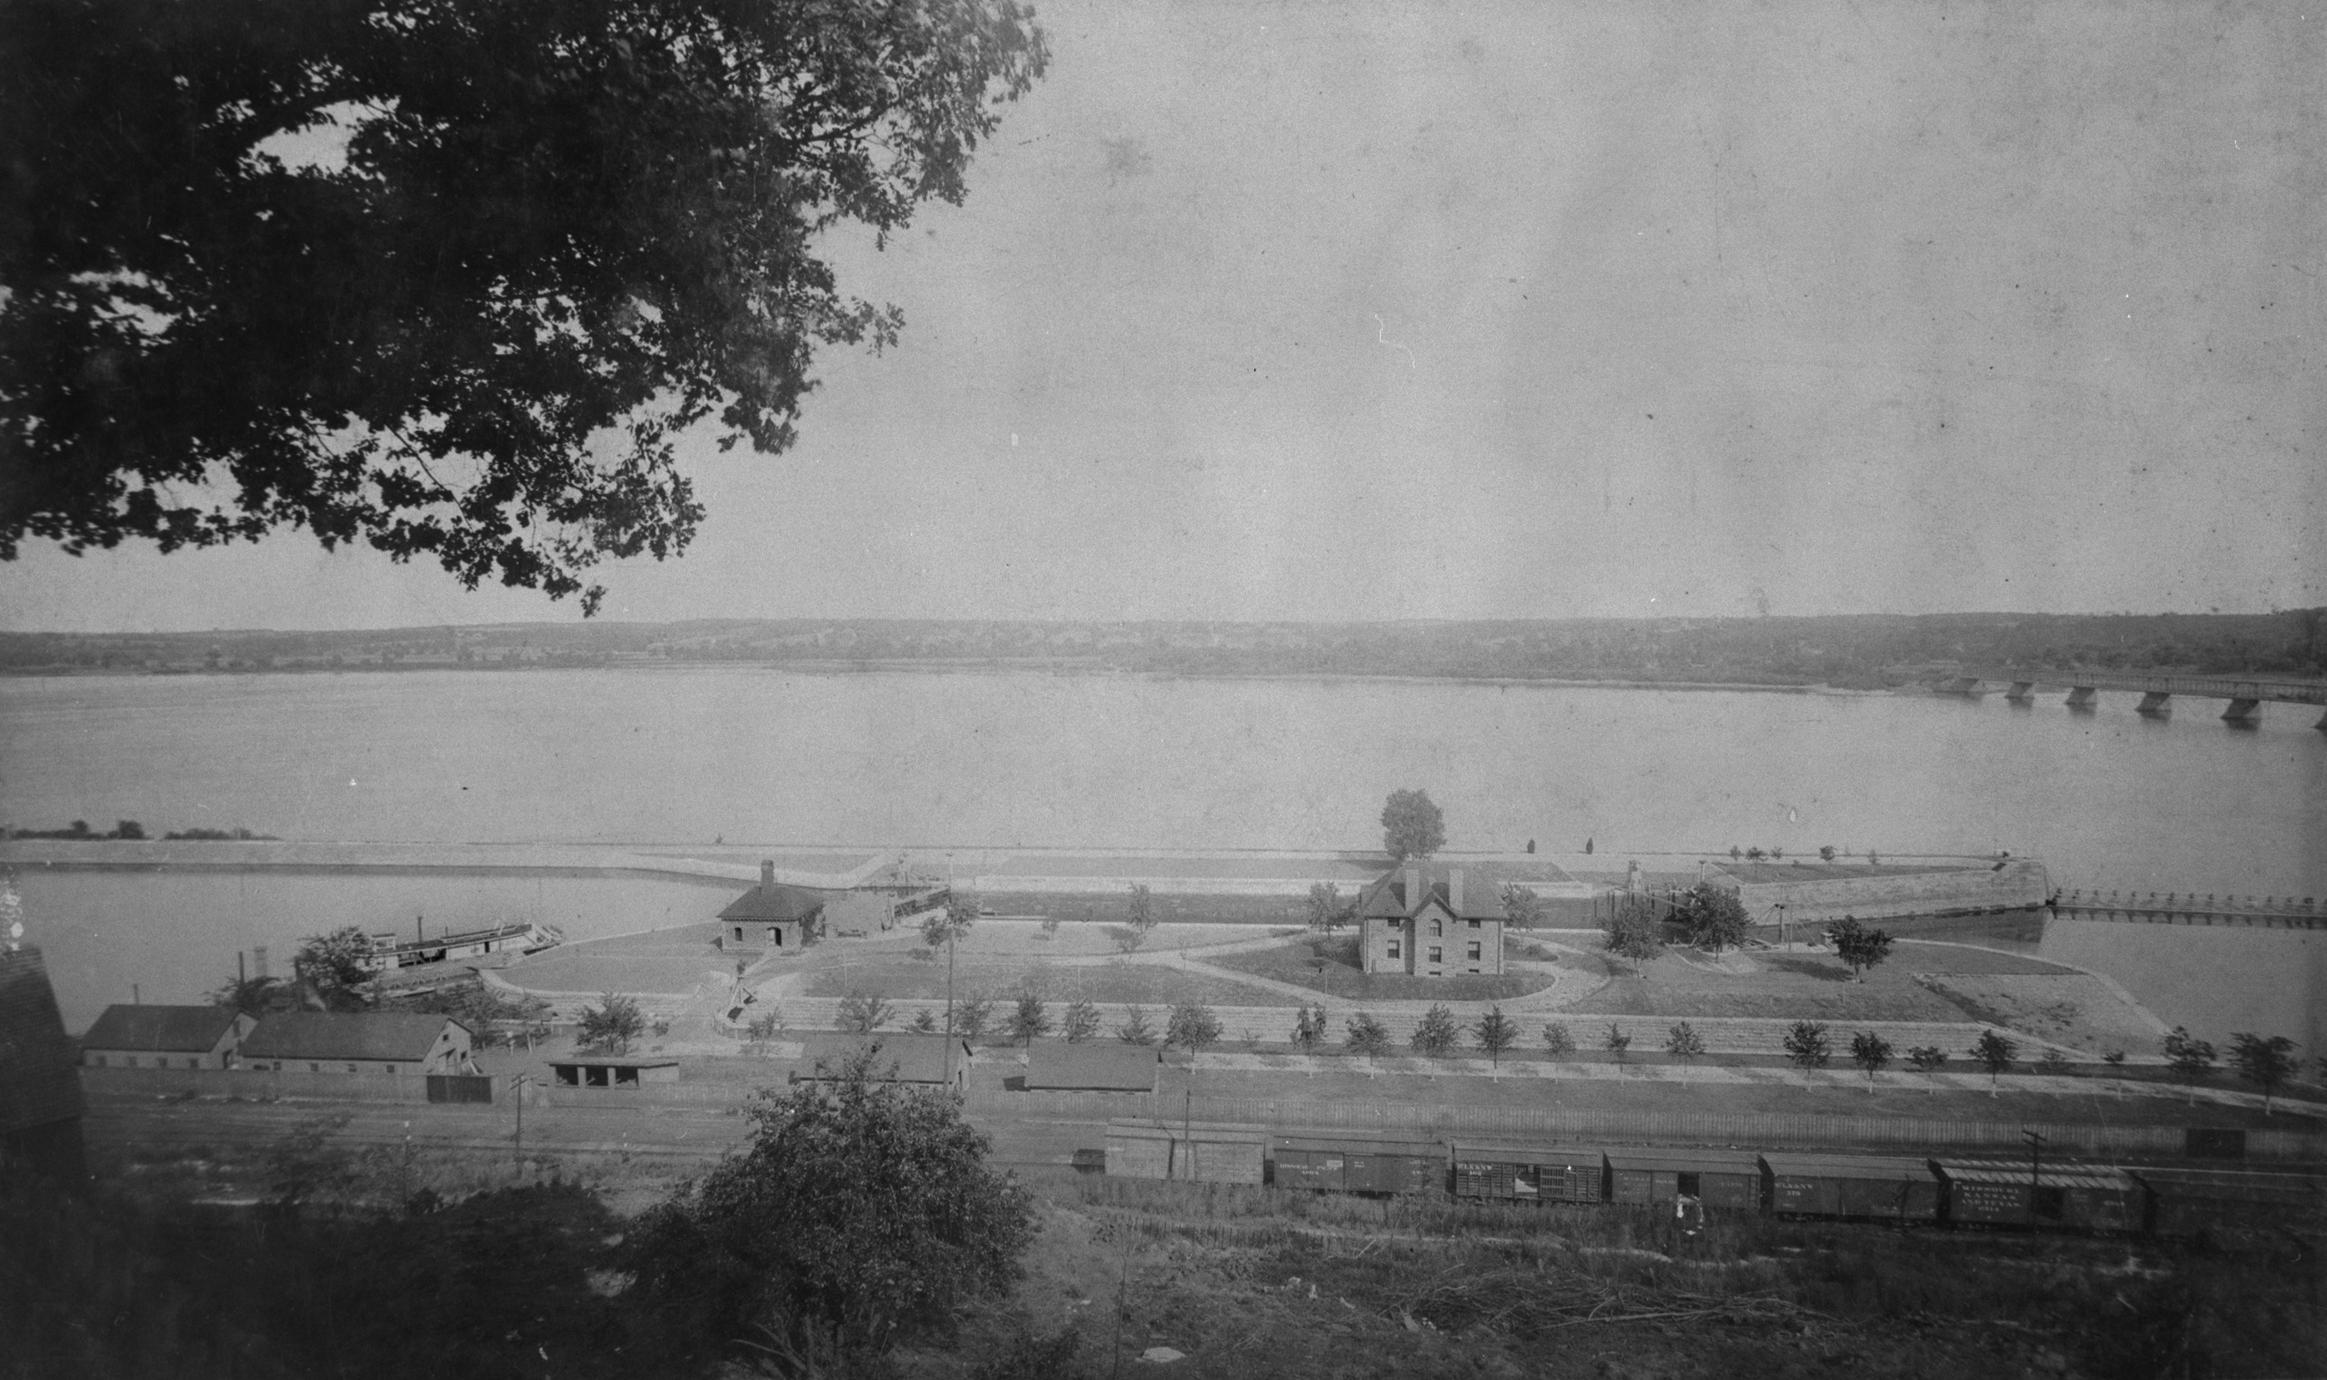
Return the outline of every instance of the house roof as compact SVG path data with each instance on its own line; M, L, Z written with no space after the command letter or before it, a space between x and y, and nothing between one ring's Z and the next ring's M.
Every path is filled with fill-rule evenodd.
M28 945L12 950L0 947L0 1135L78 1118L82 1112L78 1049L65 1031L39 948Z
M1105 1090L1153 1092L1161 1065L1156 1050L1114 1041L1081 1043L1074 1042L1037 1044L1029 1052L1025 1085L1029 1090L1052 1089Z
M847 1058L869 1047L875 1050L874 1076L881 1081L892 1081L891 1069L894 1065L893 1081L938 1084L946 1082L946 1035L877 1032L868 1036L845 1032L824 1032L804 1036L802 1057L793 1077L812 1080L836 1070ZM968 1067L975 1057L967 1041L958 1039L953 1066L957 1074Z
M435 1014L383 1012L351 1013L298 1012L266 1015L241 1045L242 1056L250 1060L273 1058L327 1060L422 1061L434 1050L447 1025L467 1027L447 1016Z
M783 923L806 919L821 911L826 903L819 893L779 883L758 884L744 893L720 912L719 919L728 921Z
M1434 900L1460 919L1505 919L1500 893L1504 879L1489 869L1420 862L1393 869L1361 890L1356 906L1359 918L1415 918ZM1459 910L1450 902L1453 873L1463 874L1463 899ZM1419 873L1420 886L1409 896L1408 867Z
M213 1005L114 1005L108 1007L80 1040L83 1049L128 1050L147 1052L207 1052L213 1050L234 1026L239 1013L232 1008Z

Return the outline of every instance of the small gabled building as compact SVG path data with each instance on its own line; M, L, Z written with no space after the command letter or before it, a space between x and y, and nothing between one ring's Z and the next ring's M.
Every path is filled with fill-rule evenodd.
M450 1074L473 1069L472 1032L458 1020L438 1014L390 1012L339 1013L297 1012L265 1016L242 1043L241 1060L245 1067L283 1072L326 1073Z
M720 911L720 946L725 950L772 951L803 948L820 937L824 922L825 898L821 893L776 882L773 860L761 862L761 882Z
M232 1066L242 1043L257 1023L257 1018L232 1008L213 1005L116 1005L109 1006L81 1039L82 1064L89 1067L138 1068L226 1068Z
M1491 875L1466 878L1464 869L1411 861L1376 880L1361 892L1356 905L1363 970L1369 973L1399 973L1427 976L1502 973L1504 911Z

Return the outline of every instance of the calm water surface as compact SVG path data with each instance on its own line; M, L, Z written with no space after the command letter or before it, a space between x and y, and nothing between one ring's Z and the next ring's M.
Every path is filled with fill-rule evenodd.
M2098 714L1928 698L1483 686L1420 682L1217 681L1029 674L804 674L750 668L0 680L0 822L27 827L137 819L153 831L202 825L325 840L663 842L1331 849L1374 846L1381 799L1395 787L1424 785L1444 809L1453 848L1630 851L1725 849L1732 844L1899 854L1994 851L2043 855L2061 885L2327 897L2327 736L2311 728L2318 711L2270 705L2260 730L2229 730L2203 700L2163 724L2134 716L2130 696L2104 695ZM236 946L207 902L171 920L168 905L140 906L155 954L186 954L181 933L230 964ZM366 896L361 921L408 925L403 901ZM325 923L284 916L306 900L261 907L292 939ZM602 907L607 925L655 906L641 897ZM115 879L180 895L185 876ZM77 912L130 905L113 893ZM445 914L455 898L417 899Z

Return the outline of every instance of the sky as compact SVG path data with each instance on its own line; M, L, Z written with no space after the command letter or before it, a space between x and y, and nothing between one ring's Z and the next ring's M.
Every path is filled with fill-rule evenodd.
M775 458L690 443L686 463L710 514L684 558L601 566L606 618L875 617L1311 620L2026 611L2246 611L2327 604L2327 217L2327 18L2296 5L2058 4L1248 3L1041 3L1055 63L976 158L964 207L930 207L882 252L853 234L829 242L844 290L903 308L904 342L881 357L827 350L793 450ZM446 574L288 533L258 546L160 556L148 547L72 558L34 543L0 571L0 628L88 631L572 621L580 610L527 591L463 590Z

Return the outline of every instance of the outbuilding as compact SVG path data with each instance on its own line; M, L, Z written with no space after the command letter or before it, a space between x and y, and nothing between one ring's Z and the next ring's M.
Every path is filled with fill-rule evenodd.
M473 1070L471 1030L459 1021L443 1015L399 1012L332 1013L296 1012L266 1015L241 1043L241 1061L245 1067L283 1072L332 1073L446 1074Z
M1445 1192L1448 1156L1444 1143L1357 1136L1279 1134L1270 1140L1277 1185L1328 1191L1395 1194Z
M1268 1138L1265 1128L1250 1125L1116 1118L1108 1123L1106 1145L1106 1174L1119 1177L1260 1185L1264 1180L1264 1162Z
M1608 1150L1610 1202L1665 1205L1683 1196L1699 1200L1705 1207L1758 1211L1763 1187L1759 1156L1751 1152L1713 1149L1650 1149L1629 1148Z
M2041 1165L1932 1159L1929 1166L1945 1185L1946 1216L1951 1225L2029 1227L2123 1233L2141 1225L2140 1188L2130 1177L2112 1168L2072 1165Z
M676 1083L679 1079L679 1062L674 1058L574 1057L550 1061L553 1084L560 1087L617 1089L638 1087L647 1084Z
M1150 1093L1156 1091L1162 1061L1158 1050L1114 1041L1039 1044L1029 1050L1025 1083L1026 1089Z
M821 893L777 882L773 860L762 861L760 883L731 902L719 915L721 948L732 951L776 951L802 948L820 938L824 926L825 898Z
M1761 1156L1766 1204L1776 1214L1840 1218L1859 1218L1933 1224L1939 1218L1940 1183L1925 1160L1897 1157L1802 1153L1766 1153Z
M953 1048L949 1064L946 1035L880 1032L868 1035L852 1033L815 1033L803 1038L801 1057L790 1078L796 1082L834 1079L851 1060L869 1050L872 1054L871 1076L874 1080L937 1087L965 1087L975 1050L967 1040L951 1036Z
M255 1017L230 1008L213 1005L167 1005L117 1004L109 1006L81 1039L82 1063L89 1067L138 1068L231 1068L243 1040L258 1022Z
M1596 1148L1458 1142L1453 1149L1455 1196L1464 1198L1527 1202L1599 1203L1605 1201L1605 1155Z

